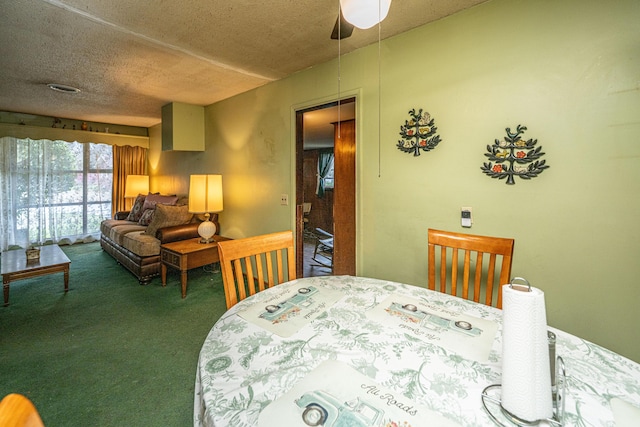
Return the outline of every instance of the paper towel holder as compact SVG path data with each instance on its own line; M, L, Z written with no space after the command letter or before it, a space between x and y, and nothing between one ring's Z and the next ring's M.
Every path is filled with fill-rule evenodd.
M547 421L550 425L561 427L565 425L563 421L565 409L566 374L564 362L561 356L556 356L556 383L557 389L555 394L552 394L554 401L553 400L554 413L552 418L531 421L523 420L512 414L503 408L500 397L490 394L501 388L501 384L493 384L486 387L482 392L482 401L484 408L487 413L496 424L503 427L508 427L513 425L520 426L534 426L543 421Z
M513 277L509 283L509 285L512 289L524 292L532 292L530 283L529 283L527 279L520 277ZM516 281L523 282L522 284L517 284Z

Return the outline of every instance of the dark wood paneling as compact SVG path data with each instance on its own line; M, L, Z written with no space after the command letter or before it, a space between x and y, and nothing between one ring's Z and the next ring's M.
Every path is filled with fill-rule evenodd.
M349 120L340 122L340 128L335 124L334 149L334 176L335 180L334 197L334 210L333 214L334 224L334 242L333 275L356 275L355 247L356 237L356 222L355 218L356 210L356 167L356 145L355 120Z

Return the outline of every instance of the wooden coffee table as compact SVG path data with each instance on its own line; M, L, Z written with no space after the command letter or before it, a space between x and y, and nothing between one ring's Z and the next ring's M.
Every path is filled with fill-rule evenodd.
M10 282L60 272L64 272L64 292L68 292L69 271L70 261L58 245L47 245L40 247L40 259L32 263L27 263L26 254L24 250L15 250L3 252L1 256L1 272L3 280L4 302L4 306L9 306L9 294Z
M214 236L215 242L205 244L199 242L200 238L191 239L173 242L161 245L161 271L162 287L166 286L166 279L167 267L171 267L180 270L181 274L181 282L182 298L186 298L187 284L187 271L191 269L214 263L219 262L218 247L216 241L231 240L221 236Z

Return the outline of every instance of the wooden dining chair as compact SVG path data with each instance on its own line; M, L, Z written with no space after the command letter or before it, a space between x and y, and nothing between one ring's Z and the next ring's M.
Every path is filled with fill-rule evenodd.
M249 296L270 287L292 280L296 279L296 270L293 231L285 231L241 239L218 242L218 247L224 287L227 309Z
M20 394L12 393L4 397L0 403L0 426L5 427L45 427L36 408L28 398Z
M482 299L480 295L484 295L484 304L491 306L497 293L495 308L502 308L501 285L509 283L510 278L514 243L514 239L497 237L491 237L428 229L428 288L478 302ZM474 272L472 285L473 295L469 296L471 271L473 267ZM462 288L460 293L458 287L458 274L462 272ZM436 272L439 272L439 281L436 283ZM463 258L459 257L460 250L464 252Z

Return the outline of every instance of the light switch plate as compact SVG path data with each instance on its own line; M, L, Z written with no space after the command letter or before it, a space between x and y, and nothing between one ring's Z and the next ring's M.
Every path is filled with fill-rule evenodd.
M470 207L462 207L461 210L461 226L466 228L470 228L471 227L473 222L472 215L472 208Z

